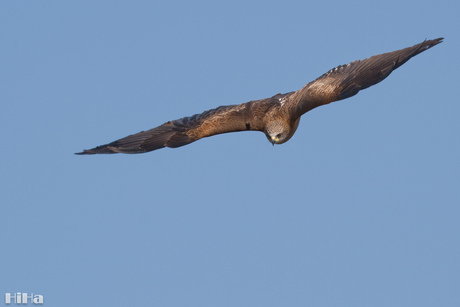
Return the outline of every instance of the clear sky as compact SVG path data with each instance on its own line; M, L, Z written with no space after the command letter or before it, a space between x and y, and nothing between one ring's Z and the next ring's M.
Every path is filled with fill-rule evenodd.
M45 306L460 306L460 130L459 71L460 29L458 1L250 1L85 1L1 0L0 5L1 194L0 307L6 293L24 292L44 295ZM333 67L384 52L396 50L442 36L446 41L410 60L381 83L352 98L316 109L303 116L295 136L288 143L273 147L261 132L232 133L201 140L185 147L135 155L77 156L73 153L221 105L236 104L296 90Z

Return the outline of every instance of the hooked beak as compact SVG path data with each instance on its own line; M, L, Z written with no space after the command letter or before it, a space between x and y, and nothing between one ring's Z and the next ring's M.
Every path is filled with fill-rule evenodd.
M279 139L274 137L272 139L271 137L271 142L273 146L274 146Z

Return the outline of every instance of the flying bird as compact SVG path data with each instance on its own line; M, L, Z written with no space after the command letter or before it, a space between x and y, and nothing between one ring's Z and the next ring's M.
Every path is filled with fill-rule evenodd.
M411 47L387 53L376 55L363 60L354 61L348 64L339 66L330 70L315 80L307 84L299 90L237 105L222 106L192 116L170 121L150 130L140 132L120 139L76 154L143 153L166 147L174 148L183 146L203 138L224 133L243 131L259 131L264 132L268 140L273 144L283 144L293 136L299 124L300 117L305 113L317 107L354 96L360 91L376 84L385 79L391 72L399 67L416 55L442 42L443 38L438 38L433 40L427 40Z

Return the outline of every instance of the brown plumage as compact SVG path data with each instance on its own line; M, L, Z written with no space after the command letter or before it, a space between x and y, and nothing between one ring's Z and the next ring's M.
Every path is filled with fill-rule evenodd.
M244 103L238 105L222 106L202 113L172 121L167 122L153 129L128 136L108 144L89 149L76 154L123 153L143 153L166 147L175 148L189 144L202 138L224 133L251 130L264 132L271 144L281 144L289 140L296 131L301 115L319 106L354 96L361 90L369 87L383 80L394 70L402 65L414 56L442 42L443 38L432 40L427 40L414 46L392 52L376 55L366 59L352 62L346 65L341 65L329 71L297 91L284 94L278 94L273 97Z

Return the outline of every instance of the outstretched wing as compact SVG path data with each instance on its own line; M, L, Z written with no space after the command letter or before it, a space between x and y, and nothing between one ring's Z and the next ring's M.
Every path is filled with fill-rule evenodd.
M369 87L378 83L384 79L394 70L401 66L411 58L416 55L442 42L443 38L438 38L433 40L426 40L419 44L403 49L392 52L376 55L366 59L352 62L346 65L341 65L327 72L314 81L310 82L290 97L289 103L295 117L298 117L316 107L336 101L348 98L355 95L361 90Z
M263 131L264 127L263 120L263 116L270 107L274 105L279 95L271 98L258 101L252 101L238 105L222 106L202 113L172 121L168 121L162 125L147 131L143 131L123 138L115 141L108 144L99 146L76 154L126 153L143 153L166 147L174 148L186 145L205 137L223 133L250 130Z

